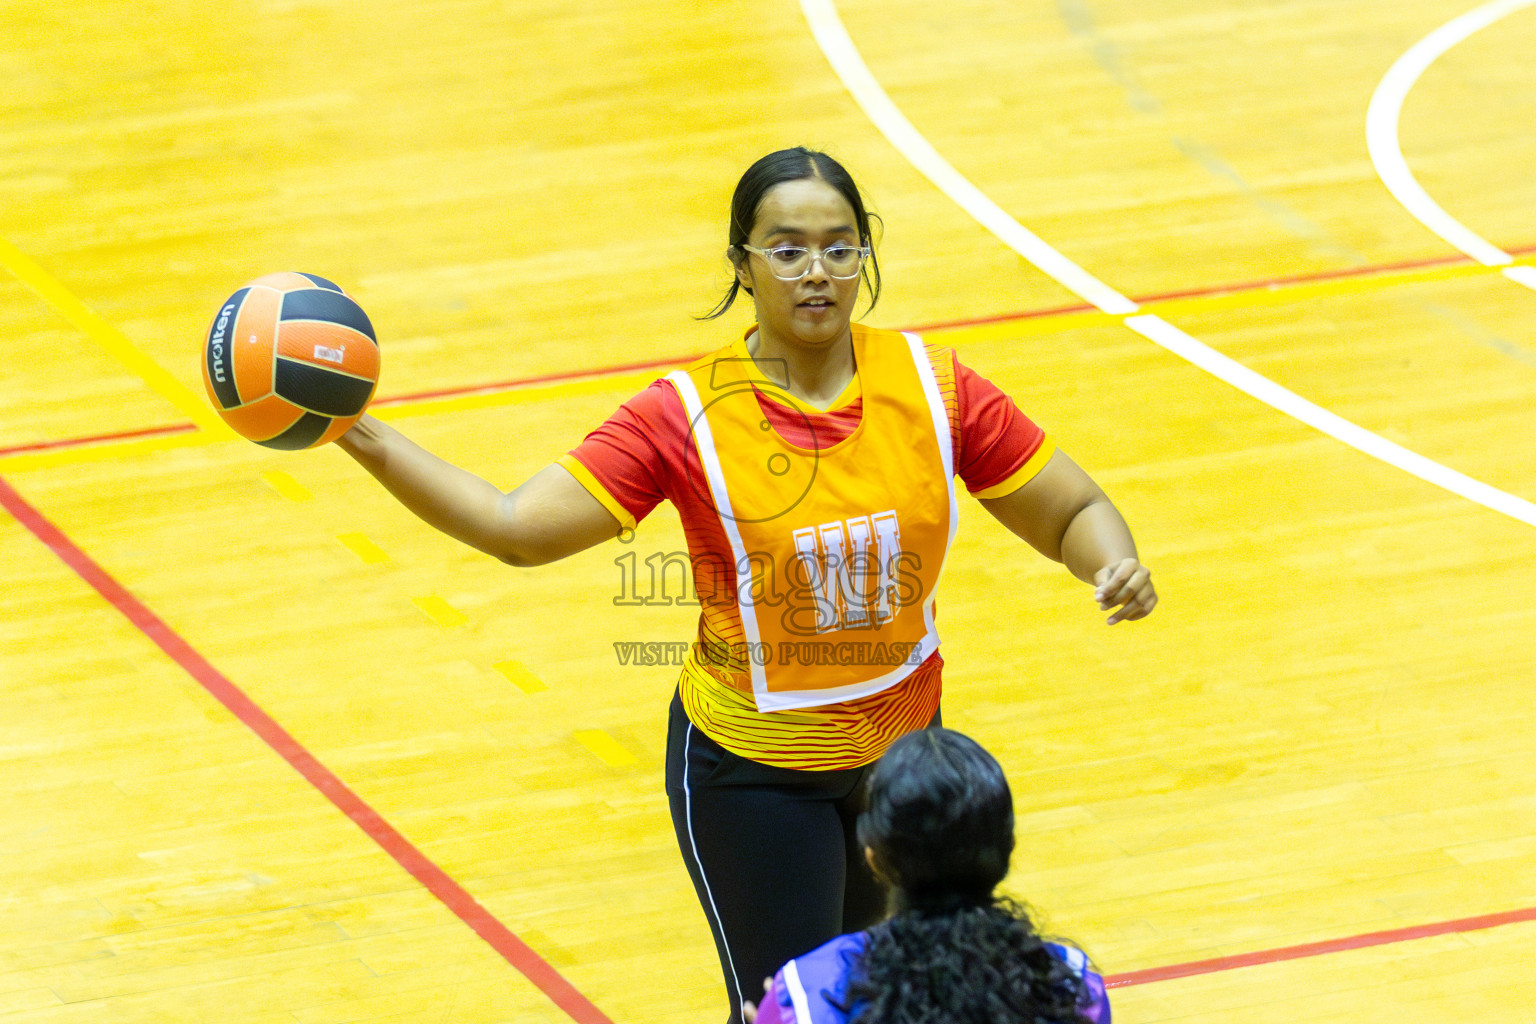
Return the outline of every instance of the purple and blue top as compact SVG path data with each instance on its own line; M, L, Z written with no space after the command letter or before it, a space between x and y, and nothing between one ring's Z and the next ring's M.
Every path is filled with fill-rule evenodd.
M838 937L810 952L787 962L776 974L759 1007L756 1024L847 1024L855 1009L847 1006L846 992L854 969L866 945L867 933L859 932ZM1104 980L1089 964L1086 954L1076 948L1048 943L1047 949L1086 981L1086 998L1078 1010L1090 1024L1111 1024L1111 1015Z

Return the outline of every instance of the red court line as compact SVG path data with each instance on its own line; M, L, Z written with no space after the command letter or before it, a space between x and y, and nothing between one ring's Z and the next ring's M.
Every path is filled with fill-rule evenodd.
M1443 266L1470 264L1475 261L1462 254L1386 264L1374 264L1277 278L1153 294L1132 298L1138 306L1181 299L1206 298L1277 289L1285 287ZM1089 304L1073 304L1065 306L929 324L907 329L914 331L958 329L1059 315L1093 311L1097 308ZM1536 244L1507 250L1510 255L1518 257L1536 252Z
M167 436L191 432L197 429L193 423L177 423L168 425L106 434L31 443L0 449L0 456L4 456L63 448L70 448L159 436Z
M700 355L663 358L633 363L599 367L586 370L566 371L515 379L503 382L459 387L382 397L373 402L372 406L388 406L444 397L459 397L482 393L494 393L541 384L563 382L614 375L627 372L678 366L694 361L706 353Z
M1144 296L1133 300L1139 305L1179 299L1205 298L1402 271L1472 263L1470 258L1460 254L1412 261L1347 268L1265 280L1216 286ZM494 383L464 386L381 397L373 402L374 407L387 407L432 399L494 393L538 385L594 378L628 372L685 365L707 353L688 355L532 376ZM906 329L916 332L958 329L1093 311L1095 307L1083 303L915 326ZM191 424L177 424L168 427L59 440L0 449L0 457L41 450L67 448L133 439L137 437L188 432L196 428ZM1536 244L1505 250L1516 257L1536 253Z
M1478 931L1516 923L1536 921L1536 907L1364 934L1349 937L1260 951L1130 972L1106 977L1106 986L1110 988L1135 986L1236 969L1412 941L1443 935Z
M612 1024L609 1018L350 789L244 693L26 501L0 477L0 505L283 758L435 896L579 1024ZM1536 921L1536 907L1528 908L1147 969L1107 976L1107 988L1129 987L1261 965Z
M1288 277L1155 294L1134 299L1138 305L1179 299L1211 297L1415 269L1471 263L1471 259L1461 254L1420 260L1325 271ZM523 387L601 377L628 372L685 365L706 353L539 375L486 384L462 386L382 397L372 403L377 407L401 405L424 400L501 392ZM1095 307L1084 303L907 327L914 332L957 329L1092 311ZM46 442L9 448L0 448L0 457L31 451L78 446L131 439L136 437L186 432L196 428L190 424L179 424L166 427ZM1511 255L1521 256L1536 252L1536 245L1508 249Z
M234 684L14 490L6 480L0 478L0 505L256 734L508 962L579 1024L613 1024L607 1016L358 796Z

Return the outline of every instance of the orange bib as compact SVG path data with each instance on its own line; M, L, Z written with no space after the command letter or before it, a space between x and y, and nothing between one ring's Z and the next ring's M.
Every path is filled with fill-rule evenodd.
M762 712L839 703L876 693L901 681L938 648L933 616L934 593L957 522L949 418L921 339L853 324L852 338L863 403L860 423L849 437L820 451L793 446L771 427L758 403L756 384L770 384L741 342L668 376L683 400L705 479L692 482L709 493L731 545L734 565L719 568L734 576L756 706Z

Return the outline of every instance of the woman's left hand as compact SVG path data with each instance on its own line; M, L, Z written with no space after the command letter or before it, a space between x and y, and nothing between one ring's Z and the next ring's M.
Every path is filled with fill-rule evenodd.
M1157 596L1148 569L1133 556L1104 567L1095 574L1095 598L1101 610L1116 609L1107 620L1107 624L1114 625L1120 621L1140 619L1151 613L1157 602Z

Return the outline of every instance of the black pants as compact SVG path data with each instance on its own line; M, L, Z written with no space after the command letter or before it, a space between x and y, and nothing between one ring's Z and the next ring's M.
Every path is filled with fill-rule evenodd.
M741 1024L741 1001L760 1002L763 982L787 961L843 933L867 928L883 917L886 897L871 873L855 838L855 822L863 803L865 778L870 766L847 770L800 771L761 764L728 752L691 724L675 694L669 714L666 782L672 818L684 860L713 933L725 978L731 1009L729 1024Z

